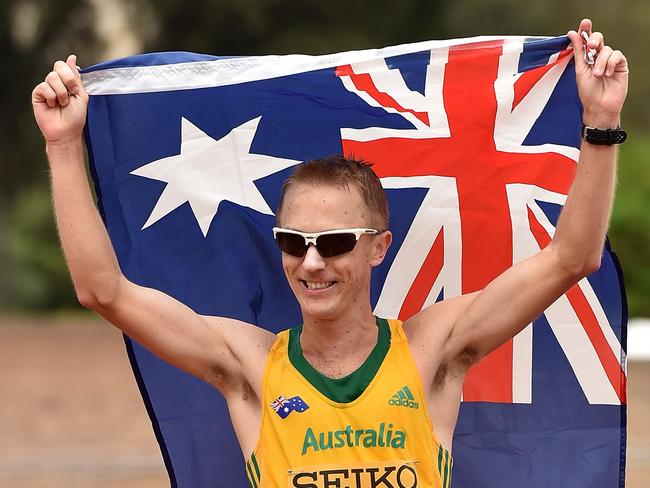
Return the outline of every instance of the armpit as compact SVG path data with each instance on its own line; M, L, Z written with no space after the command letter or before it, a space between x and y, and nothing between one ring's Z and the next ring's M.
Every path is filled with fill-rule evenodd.
M228 387L232 380L229 376L224 368L216 365L212 365L207 370L204 377L203 380L221 391Z
M441 390L449 380L458 379L463 379L467 371L477 360L477 354L468 349L457 356L452 360L441 363L434 377L432 384L432 390Z

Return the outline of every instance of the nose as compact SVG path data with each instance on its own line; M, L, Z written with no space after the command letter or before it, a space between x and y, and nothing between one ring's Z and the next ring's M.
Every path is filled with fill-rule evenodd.
M324 269L325 265L325 261L319 253L314 245L310 244L307 249L306 253L303 259L303 268L307 271L316 271Z

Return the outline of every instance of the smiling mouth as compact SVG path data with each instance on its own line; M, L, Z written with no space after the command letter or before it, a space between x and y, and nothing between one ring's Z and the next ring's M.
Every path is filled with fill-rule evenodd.
M312 281L300 280L303 285L310 291L319 291L327 289L333 286L337 281L326 281L316 282Z

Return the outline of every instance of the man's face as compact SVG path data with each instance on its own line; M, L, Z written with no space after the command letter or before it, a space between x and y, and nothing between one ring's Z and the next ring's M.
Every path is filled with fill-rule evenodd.
M282 252L283 267L290 286L299 302L304 319L333 320L363 311L370 307L369 293L371 268L381 263L391 240L390 231L377 236L363 234L352 251L338 256L323 258L313 245L309 246L304 257L296 257ZM305 232L316 232L328 230L351 228L376 228L376 223L356 187L344 187L329 185L298 184L291 185L285 196L280 217L280 227Z

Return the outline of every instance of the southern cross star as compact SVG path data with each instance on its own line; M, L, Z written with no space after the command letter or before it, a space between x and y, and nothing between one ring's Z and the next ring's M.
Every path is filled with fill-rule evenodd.
M182 117L180 154L163 158L147 164L131 172L135 175L166 182L166 186L142 229L147 228L186 202L189 202L198 224L205 238L221 201L226 200L252 209L268 215L274 214L255 185L254 181L299 163L299 161L249 153L261 117L257 117L235 128L219 140L212 138L186 119Z

